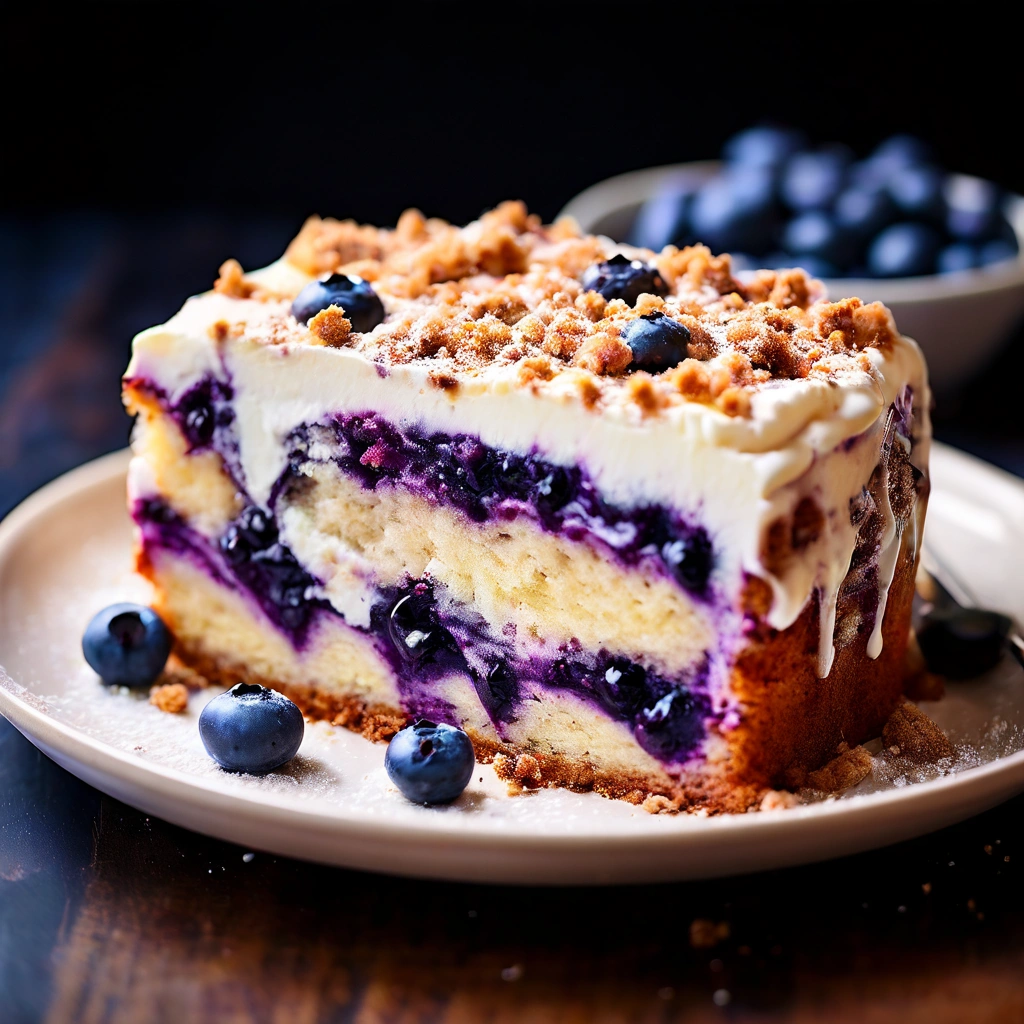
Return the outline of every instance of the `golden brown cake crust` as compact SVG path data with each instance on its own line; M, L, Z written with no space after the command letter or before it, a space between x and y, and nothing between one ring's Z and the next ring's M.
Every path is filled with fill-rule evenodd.
M671 776L637 772L600 772L590 763L558 755L546 755L509 744L496 743L469 729L478 762L493 763L498 776L509 783L511 793L519 793L543 787L566 788L576 792L595 792L608 798L623 799L654 813L700 810L709 814L745 811L756 805L763 795L763 787L738 785L715 775L674 780ZM280 691L294 701L308 719L325 721L357 733L374 742L385 742L412 720L399 708L382 705L370 705L358 698L258 677L249 668L177 643L174 651L177 658L211 685L227 688L239 682L258 683Z
M866 656L867 637L863 635L838 651L828 677L818 678L816 668L820 635L818 599L814 598L791 627L762 643L751 643L740 655L732 673L731 688L744 707L742 723L729 737L735 776L745 782L767 786L803 786L807 774L831 760L844 742L852 746L881 734L882 727L902 699L905 657L917 562L903 557L892 582L882 629L883 652L873 661Z

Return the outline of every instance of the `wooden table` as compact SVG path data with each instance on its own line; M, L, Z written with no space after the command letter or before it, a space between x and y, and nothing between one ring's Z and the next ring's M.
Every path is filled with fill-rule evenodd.
M257 1022L280 1024L315 1022L703 1022L1024 1022L1024 797L931 837L828 864L709 882L614 889L518 889L407 881L314 866L211 840L147 817L89 788L53 764L0 719L0 1023ZM265 222L247 230L225 218L198 216L133 223L100 218L2 224L0 316L7 332L0 360L0 497L4 511L41 482L83 460L124 444L129 424L119 412L117 379L135 329L168 316L184 294L204 288L221 257L232 252L249 265L271 259L287 240L290 224ZM1012 468L1024 469L1024 430L997 418L1006 412L991 394L1021 376L1021 343L990 377L962 400L959 420L939 421L941 435L977 446Z

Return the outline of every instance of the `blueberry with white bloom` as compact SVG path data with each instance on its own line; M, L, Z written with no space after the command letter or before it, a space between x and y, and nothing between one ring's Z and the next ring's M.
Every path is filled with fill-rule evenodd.
M264 774L288 762L298 751L304 735L304 719L297 706L281 693L258 684L240 683L207 703L200 716L199 724L200 737L209 755L223 768L230 771L254 774Z
M390 778L408 800L422 804L437 804L451 802L459 796L469 783L475 764L475 757L471 741L464 731L446 724L438 724L422 719L397 733L391 740L385 758L385 768Z

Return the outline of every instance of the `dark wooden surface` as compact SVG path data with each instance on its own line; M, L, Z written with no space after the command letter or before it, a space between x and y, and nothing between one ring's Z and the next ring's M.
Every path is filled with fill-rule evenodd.
M0 719L0 1022L305 1022L638 1021L1024 1022L1024 798L932 836L853 858L808 867L708 882L615 889L517 889L406 881L314 866L211 840L152 819L98 793L58 768ZM4 512L37 486L87 458L124 445L129 425L119 410L117 381L135 331L172 313L183 295L206 288L216 265L230 253L252 266L276 256L294 225L281 221L248 226L202 213L142 221L83 216L69 220L10 220L0 225L0 507ZM1024 365L1020 337L994 368L937 416L939 434L1024 474L1024 432L1013 396Z

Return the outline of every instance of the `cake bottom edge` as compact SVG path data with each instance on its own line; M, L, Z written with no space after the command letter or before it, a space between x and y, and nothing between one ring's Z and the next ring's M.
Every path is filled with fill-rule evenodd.
M757 807L769 790L764 786L738 785L709 763L688 767L682 777L638 771L600 769L585 760L556 753L540 753L512 743L498 742L467 726L478 762L492 765L498 777L509 784L510 796L542 788L563 788L578 793L593 792L607 798L623 800L652 813L697 813L706 815L745 812ZM175 657L207 685L227 688L240 682L255 683L277 690L295 702L307 719L345 728L373 742L386 742L415 718L398 707L369 701L357 695L333 692L311 685L264 677L241 664L205 651L198 646L176 643Z

